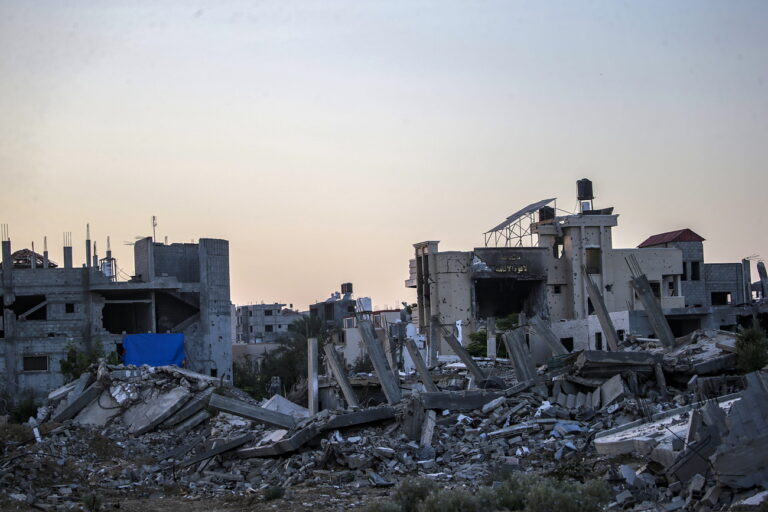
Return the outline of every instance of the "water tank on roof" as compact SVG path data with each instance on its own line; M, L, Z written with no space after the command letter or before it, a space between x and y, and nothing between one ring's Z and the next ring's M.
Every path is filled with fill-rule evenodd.
M577 181L578 201L590 201L594 199L592 182L589 179L585 178Z
M545 207L540 208L538 212L539 220L540 222L555 219L555 211L553 207L547 206L543 206Z
M353 287L352 283L342 283L341 286L341 293L346 295L349 294L351 295L353 292Z

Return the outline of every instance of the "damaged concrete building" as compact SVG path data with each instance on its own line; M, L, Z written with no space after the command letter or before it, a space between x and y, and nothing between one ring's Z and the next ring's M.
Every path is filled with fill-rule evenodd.
M236 311L236 343L271 343L287 335L289 325L303 317L302 313L294 310L292 303L288 308L286 304L275 303L271 304L261 304L237 306Z
M495 320L517 313L523 318L542 317L567 350L607 349L605 336L588 291L589 280L599 290L620 341L626 336L651 337L655 335L642 302L633 287L628 259L635 259L645 275L674 335L681 336L701 328L731 330L751 322L753 311L748 305L751 300L749 262L704 264L702 238L688 229L648 238L637 248L617 248L613 247L612 230L619 223L613 208L595 208L591 181L584 179L578 182L579 213L570 213L557 209L555 198L536 202L516 212L484 234L485 246L468 251L440 251L438 241L415 243L415 257L411 262L406 286L417 290L418 311L414 315L420 331L430 339L428 358L453 354L440 330L455 330L459 339L492 325ZM550 355L547 345L539 341L537 333L529 333L528 342L537 360L541 361Z
M108 249L105 259L100 259L90 239L86 240L86 261L81 268L75 267L72 258L71 235L67 236L63 252L63 264L59 266L49 260L47 249L42 255L29 251L11 252L11 242L6 235L2 242L2 265L0 289L3 299L3 312L0 325L0 371L4 377L0 387L13 399L29 391L39 396L63 384L60 363L71 346L78 351L100 350L105 354L121 354L125 335L144 333L183 333L187 366L198 373L231 379L231 316L228 241L216 239L200 239L198 243L156 243L149 237L137 241L134 246L135 275L126 281L118 281L115 270L115 260Z

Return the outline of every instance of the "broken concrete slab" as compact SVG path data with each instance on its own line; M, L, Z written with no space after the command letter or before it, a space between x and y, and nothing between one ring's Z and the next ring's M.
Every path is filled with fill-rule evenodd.
M616 374L607 381L599 388L600 392L600 401L603 407L607 407L611 405L622 398L623 398L625 391L625 386L622 378L620 374Z
M217 443L209 450L189 458L179 463L180 468L186 467L216 456L234 449L253 440L255 435L251 434L247 434L233 439Z
M209 387L192 398L180 409L174 414L164 421L161 426L163 428L168 428L183 422L201 411L207 404L210 397L214 391L214 387Z
M81 426L104 427L111 419L120 414L122 410L120 406L111 395L108 390L103 390L99 396L79 412L72 422Z
M291 416L298 421L309 417L310 413L309 409L303 407L285 398L281 395L275 393L271 398L261 405L262 408Z
M207 420L211 417L209 413L205 410L201 410L196 413L179 424L173 429L175 433L180 434L188 431Z
M433 409L457 411L469 411L481 408L487 403L500 397L502 393L483 391L464 391L462 392L449 392L423 393L420 395L425 409Z
M377 338L375 330L370 320L366 318L358 318L358 329L363 340L368 354L375 369L377 377L387 400L390 405L397 404L401 399L401 394L399 386L399 378L395 376L392 369L389 364L381 344Z
M79 394L75 395L80 386L78 384L73 391L73 395L67 401L63 409L57 411L51 419L55 422L61 422L72 418L90 403L98 398L104 389L104 386L99 382L95 382Z
M297 450L305 444L319 435L322 429L317 425L311 425L298 431L292 436L288 438L269 445L256 447L244 448L237 451L237 457L244 458L272 457Z
M655 375L655 365L662 363L662 355L644 351L630 352L611 352L588 350L580 353L576 360L575 367L578 373L582 376L593 378L597 377L604 378L609 378L619 373L627 371L632 371L646 375Z
M292 416L249 404L240 400L230 398L214 393L209 400L209 406L215 409L232 414L271 425L290 429L295 427L297 422Z
M190 393L186 388L179 386L165 393L160 394L146 401L134 405L124 412L122 418L128 429L129 433L136 435L141 435L154 429L163 422L184 406L190 397Z
M567 355L569 352L562 344L559 339L541 317L537 316L534 316L529 319L529 324L535 333L545 341L553 356Z
M321 430L330 430L344 428L352 426L381 421L395 418L396 414L396 410L392 407L388 406L379 406L358 411L341 414L332 417L325 423L321 425Z

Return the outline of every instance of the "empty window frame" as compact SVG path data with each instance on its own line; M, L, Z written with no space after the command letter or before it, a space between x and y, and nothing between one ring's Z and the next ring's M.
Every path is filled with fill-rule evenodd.
M691 267L691 280L693 281L697 281L701 280L701 272L700 274L701 267L701 263L697 261L690 263Z
M264 315L267 316L272 316L273 314L273 310L264 310Z
M585 265L587 269L587 273L591 275L597 275L601 274L601 248L586 248L585 251Z
M28 356L23 356L23 372L47 372L49 369L49 359L47 355L32 355Z
M65 313L70 314L76 313L75 312L75 304L73 303L65 303Z
M265 332L273 332L274 328L274 326L272 325L266 325L265 328Z
M561 285L553 285L553 294L557 294L558 295L562 293L562 289Z
M596 332L595 335L595 349L598 350L603 350L603 342L602 333L600 332Z

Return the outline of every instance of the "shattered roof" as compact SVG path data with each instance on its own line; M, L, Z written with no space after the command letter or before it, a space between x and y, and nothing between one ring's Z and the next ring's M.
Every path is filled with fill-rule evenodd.
M652 236L647 239L638 246L640 248L651 247L673 242L703 242L705 239L690 229L686 228L684 229L658 234Z
M31 268L32 257L34 256L36 260L36 267L42 267L43 265L44 257L40 254L32 251L29 249L23 249L12 253L11 258L14 268ZM58 266L55 262L49 259L48 266L54 268Z

